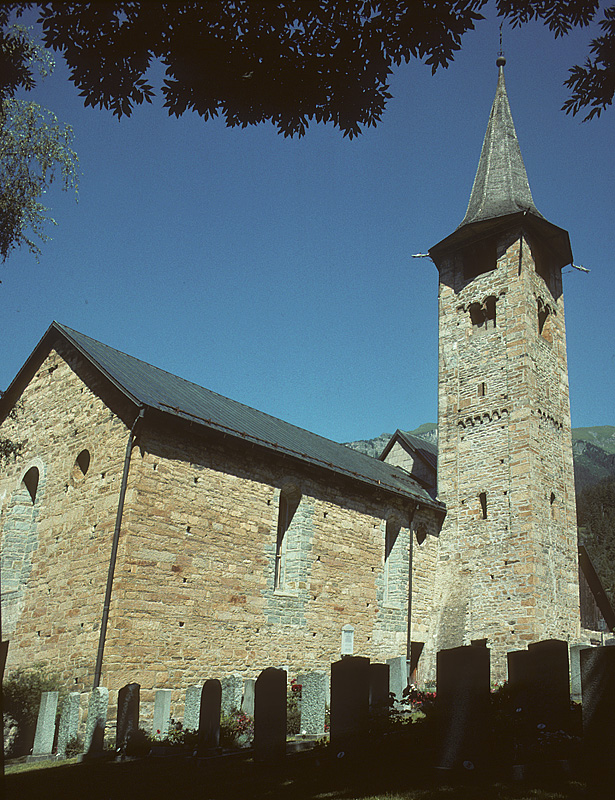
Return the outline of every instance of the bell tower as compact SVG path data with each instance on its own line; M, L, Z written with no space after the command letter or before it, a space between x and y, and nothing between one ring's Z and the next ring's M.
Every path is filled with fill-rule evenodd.
M438 494L449 510L441 533L436 581L434 645L438 649L481 642L491 648L495 676L505 675L505 652L548 638L574 640L580 632L576 518L561 268L573 262L568 232L547 221L534 205L509 106L504 77L505 58L498 57L498 83L466 215L456 231L429 250L439 272Z

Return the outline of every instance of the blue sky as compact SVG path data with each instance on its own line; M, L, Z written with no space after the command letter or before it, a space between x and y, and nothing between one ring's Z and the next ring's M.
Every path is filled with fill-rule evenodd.
M54 187L44 198L57 222L38 264L26 251L13 254L0 270L0 388L6 388L53 319L198 384L337 441L365 438L437 420L437 271L429 259L412 259L452 232L464 215L497 82L498 22L492 18L467 35L453 65L434 76L419 62L397 69L391 80L392 98L380 125L351 142L330 126L313 126L303 139L286 140L269 125L240 130L188 114L178 120L167 116L159 99L119 122L108 112L84 107L59 58L54 74L28 95L73 126L82 175L78 201ZM557 42L539 23L504 33L508 95L535 202L549 221L569 230L576 263L591 269L589 275L567 269L564 282L573 427L614 423L615 369L614 210L613 108L589 124L561 113L568 67L584 60L591 31L578 31Z

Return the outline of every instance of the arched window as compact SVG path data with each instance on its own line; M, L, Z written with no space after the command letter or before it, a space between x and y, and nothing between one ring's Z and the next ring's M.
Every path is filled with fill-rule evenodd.
M293 588L295 582L293 572L296 565L294 556L299 549L298 532L293 522L301 500L301 493L297 487L287 486L282 489L280 493L275 561L275 570L274 589L279 590Z
M31 467L25 474L22 480L22 484L27 490L33 504L35 503L39 480L39 470L35 467Z
M477 331L493 329L496 327L496 310L497 298L493 295L488 297L482 302L474 302L469 305L468 309L472 325L473 331Z
M89 469L91 457L88 450L84 448L78 455L73 466L72 474L73 480L77 481L85 477Z
M537 317L538 333L546 340L550 342L552 341L552 318L553 310L548 303L545 303L541 298L537 298Z
M393 603L401 600L402 593L405 586L401 587L402 578L401 573L404 565L403 554L401 550L401 539L400 535L401 524L397 516L391 515L386 519L385 534L384 567L384 603Z

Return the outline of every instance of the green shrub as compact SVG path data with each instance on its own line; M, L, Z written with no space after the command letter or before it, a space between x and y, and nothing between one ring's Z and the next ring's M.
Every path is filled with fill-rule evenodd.
M153 739L154 743L165 746L191 746L196 748L198 740L198 731L190 729L184 728L182 722L170 719L169 727L165 737L158 735Z
M229 714L222 714L220 721L220 746L227 748L235 748L249 746L252 741L254 733L254 719L241 711L235 709Z
M84 747L83 741L80 736L75 736L68 740L66 744L65 752L66 758L70 758L79 755L83 753Z
M66 692L59 674L44 664L40 663L27 668L16 669L6 675L2 687L3 695L4 711L17 722L18 729L10 750L7 754L10 757L28 755L33 745L42 692L59 691L58 708L58 715Z
M300 727L301 719L301 686L295 677L290 682L287 693L287 735L298 735L301 731Z

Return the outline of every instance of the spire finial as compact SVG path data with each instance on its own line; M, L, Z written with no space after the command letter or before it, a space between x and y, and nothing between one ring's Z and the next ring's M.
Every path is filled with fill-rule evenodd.
M498 56L496 60L496 64L498 68L502 68L506 64L506 60L504 56L503 45L503 21L499 28L499 36L500 46Z

